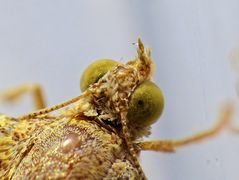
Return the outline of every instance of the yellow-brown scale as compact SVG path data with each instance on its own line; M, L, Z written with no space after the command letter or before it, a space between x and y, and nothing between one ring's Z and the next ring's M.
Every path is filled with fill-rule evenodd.
M21 141L23 141L26 137L28 132L32 126L30 128L29 123L25 123L25 121L21 123L16 119L11 118L1 114L0 117L0 165L0 174L1 178L2 176L8 168L9 166L10 161L15 158L16 155L21 147L16 145Z
M139 175L137 170L131 162L132 160L125 143L118 135L95 122L88 120L82 120L85 118L73 119L61 119L53 119L51 123L45 119L40 120L42 124L46 123L48 126L42 126L40 125L35 129L30 138L22 142L22 149L18 149L18 153L14 154L14 158L9 158L8 164L9 164L7 172L0 174L1 177L16 179L42 179L46 178L51 179L63 179L67 178L84 179L109 179L113 177L122 179L125 178L137 179ZM26 122L20 122L19 126L23 126ZM19 147L18 142L15 142L15 147ZM14 147L10 149L13 151ZM2 170L6 169L1 167Z
M32 136L34 132L38 127L48 125L50 121L38 121L35 119L29 121L29 120L20 120L9 117L5 115L1 114L0 117L0 171L0 177L8 177L11 170L11 168L14 172L14 168L19 160L21 157L21 152L23 152L26 148L26 144Z
M13 155L7 158L7 167L0 170L5 178L20 179L42 179L46 178L53 179L59 178L84 179L108 179L112 177L122 179L146 179L138 160L138 149L135 149L133 142L141 137L150 133L150 123L145 126L139 126L132 122L128 122L129 99L136 88L141 84L151 78L152 70L152 63L150 57L150 52L144 49L142 42L138 39L138 55L134 61L131 61L125 65L119 64L109 71L97 82L93 84L78 97L61 104L22 116L15 126L8 125L11 131L9 135L4 134L5 143L10 138L14 137L14 144L9 149ZM75 104L61 113L56 117L49 118L47 114L50 112L66 106L75 102ZM139 128L138 135L129 129Z

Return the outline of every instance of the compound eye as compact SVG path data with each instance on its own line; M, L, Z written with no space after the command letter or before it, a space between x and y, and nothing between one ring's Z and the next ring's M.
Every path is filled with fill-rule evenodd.
M132 123L139 123L140 126L148 126L152 124L159 118L162 113L164 105L164 100L163 95L159 87L153 83L149 81L145 81L138 87L135 90L131 96L129 103L129 107L128 118L131 124Z
M90 85L95 83L102 77L110 70L115 66L117 65L117 62L113 60L107 59L99 59L101 60L97 60L88 66L83 73L81 77L80 83L80 87L82 92L86 90Z

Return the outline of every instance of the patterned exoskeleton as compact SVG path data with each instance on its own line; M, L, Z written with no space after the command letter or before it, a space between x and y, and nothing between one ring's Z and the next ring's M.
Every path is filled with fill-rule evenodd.
M146 83L156 87L150 81L152 74L152 63L149 50L144 48L143 44L139 38L137 45L137 57L126 64L117 64L108 71L98 80L85 89L81 95L68 101L49 108L44 108L39 87L25 86L8 92L3 95L8 100L13 99L21 94L30 90L35 93L38 110L32 113L24 115L18 118L11 118L4 115L0 115L0 176L4 179L146 179L143 171L138 161L138 157L141 150L148 150L172 152L178 147L184 145L196 142L216 134L224 127L230 118L231 110L230 106L224 108L217 124L211 128L207 130L186 138L177 140L140 141L141 138L150 134L150 126L161 114L163 107L163 97L160 91L157 96L150 98L152 99L156 98L160 104L152 104L159 109L149 123L145 123L143 117L137 116L137 108L147 107L147 99L145 102L141 100L137 101L138 105L131 107L136 108L131 113L130 105L132 97L135 91ZM71 104L71 106L56 114L50 116L50 113ZM150 91L142 93L142 95L150 94ZM143 115L148 113L148 111L143 111Z

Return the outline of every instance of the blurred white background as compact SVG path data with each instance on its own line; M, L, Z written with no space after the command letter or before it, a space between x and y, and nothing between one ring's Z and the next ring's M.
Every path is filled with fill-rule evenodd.
M163 116L153 127L152 134L149 139L161 139L178 138L186 136L213 125L221 104L229 99L236 100L236 94L234 86L234 75L231 69L228 57L231 50L239 46L239 0L213 0L209 1L191 0L176 0L128 1L124 0L118 1L107 0L95 1L91 0L83 1L73 0L69 1L55 0L50 1L42 0L15 0L10 1L0 1L0 90L17 85L32 82L40 83L44 88L49 106L79 95L79 79L82 72L88 64L96 59L109 58L125 62L135 56L135 47L132 43L136 42L137 37L141 37L147 46L152 49L152 56L156 65L156 69L154 79L164 92L166 104ZM194 145L178 149L176 153L170 154L147 152L143 152L141 158L143 168L149 179L178 180L239 180L239 137L226 132L216 138ZM7 105L1 106L1 112L7 113L13 116L32 111L31 99L27 96L25 100L13 106Z

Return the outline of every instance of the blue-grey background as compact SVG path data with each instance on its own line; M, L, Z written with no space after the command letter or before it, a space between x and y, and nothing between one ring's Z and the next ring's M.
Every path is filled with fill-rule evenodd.
M71 0L67 1L59 0L1 0L0 5L0 89L31 82L40 83L44 88L49 106L79 95L79 79L82 72L89 63L100 58L111 58L124 62L135 57L135 48L134 43L139 35L152 50L152 56L156 65L154 79L164 92L166 105L163 116L153 127L150 139L180 138L208 127L213 124L220 106L224 101L229 99L233 100L237 98L234 86L234 76L229 63L228 56L232 49L239 46L239 0L213 0L209 1L193 0L171 0L133 1L91 0L83 1ZM174 154L148 152L141 153L141 162L146 174L150 179L179 180L239 180L239 137L226 132L216 138L194 145L178 149ZM13 106L7 105L1 106L1 111L15 116L32 110L31 99L27 97Z

